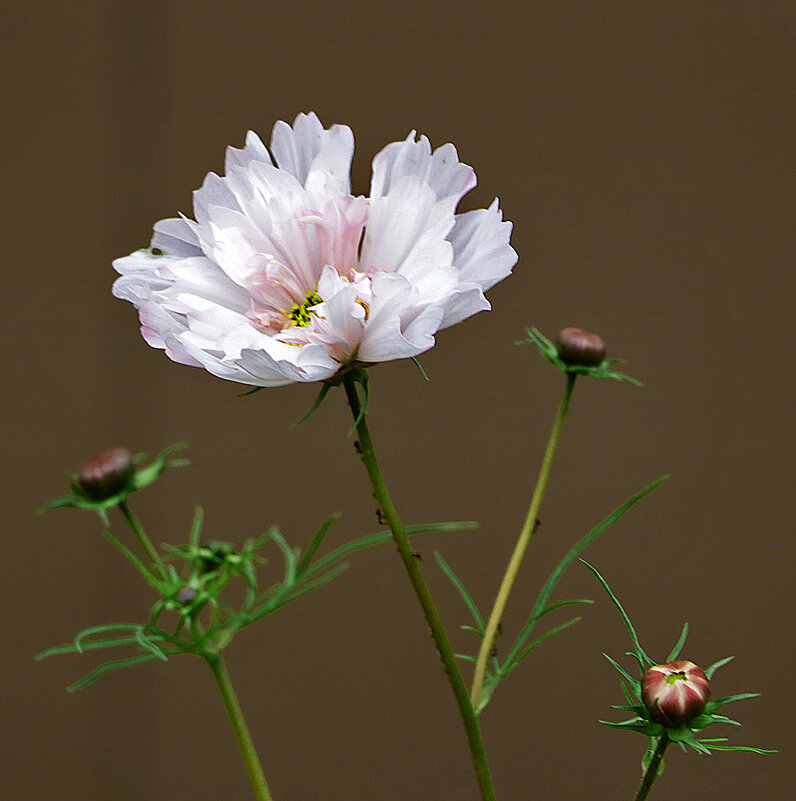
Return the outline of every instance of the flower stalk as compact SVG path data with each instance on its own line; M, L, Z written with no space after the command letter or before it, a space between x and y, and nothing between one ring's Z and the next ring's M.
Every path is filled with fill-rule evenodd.
M118 506L145 553L153 568L158 571L161 577L165 579L167 575L164 565L157 551L145 531L143 527L134 514L125 499L119 502Z
M659 774L660 767L664 753L670 743L670 739L665 731L659 738L656 746L642 779L642 782L636 795L634 801L644 801L646 800L654 783Z
M556 451L563 423L567 413L577 373L567 373L565 390L551 431L543 461L526 518L504 576L488 621L477 659L470 696L471 703L474 709L480 710L484 680L488 657L492 651L496 634L506 606L510 593L529 543L538 523L538 515Z
M481 795L483 801L496 801L491 775L475 709L469 698L466 686L445 630L428 588L424 580L411 546L380 471L371 437L356 388L356 380L349 375L342 379L356 427L359 443L359 452L368 474L375 497L393 536L394 541L426 620L433 640L440 656L462 718Z
M273 801L263 770L261 763L258 757L227 669L221 654L217 653L213 655L206 655L205 658L211 668L227 712L242 756L256 796L257 801Z

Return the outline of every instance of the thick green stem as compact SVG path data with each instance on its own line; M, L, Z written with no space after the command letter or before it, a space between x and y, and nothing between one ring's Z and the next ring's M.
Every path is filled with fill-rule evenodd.
M481 703L487 661L492 651L496 634L521 563L528 545L537 525L538 515L558 443L562 425L566 416L576 377L576 373L567 373L566 386L548 442L543 461L526 518L504 576L488 621L477 659L470 696L473 707L478 710Z
M477 717L446 633L397 512L393 504L379 468L365 415L360 415L361 407L354 380L344 378L344 385L356 426L359 442L359 451L369 476L375 497L392 533L396 546L423 612L433 640L439 653L461 715L483 801L495 801L496 797Z
M126 500L119 502L119 508L139 542L153 568L156 569L162 578L166 578L167 574L165 568L157 551L140 523L128 505Z
M258 757L230 678L221 654L205 657L212 671L231 722L234 733L256 796L258 801L273 801L260 761Z
M644 801L646 800L654 783L659 774L659 769L664 753L670 742L670 741L665 731L659 739L655 750L645 772L640 786L634 801Z

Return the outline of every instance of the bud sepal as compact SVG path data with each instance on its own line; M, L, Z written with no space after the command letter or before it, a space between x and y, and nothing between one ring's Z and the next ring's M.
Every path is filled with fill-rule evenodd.
M637 386L642 386L641 382L634 378L611 369L612 365L624 363L624 359L613 358L609 359L602 357L599 362L592 364L572 363L572 358L565 360L557 345L546 337L537 329L533 327L526 329L527 338L515 341L515 344L530 344L536 346L541 354L557 369L563 373L587 376L599 379L612 379L631 383ZM568 355L564 353L564 358Z

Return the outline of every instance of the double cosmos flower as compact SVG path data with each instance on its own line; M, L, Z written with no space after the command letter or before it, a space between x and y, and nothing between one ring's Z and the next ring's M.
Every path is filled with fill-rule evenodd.
M178 363L202 367L218 377L262 387L325 380L349 366L415 356L434 346L436 332L490 307L483 293L509 274L518 257L509 243L511 224L504 221L496 199L489 208L456 214L457 203L477 183L473 169L459 161L455 147L449 143L433 151L424 135L389 144L374 159L369 198L350 194L350 167L354 146L352 130L340 124L325 129L315 114L300 114L292 126L280 121L274 127L269 151L252 131L242 149L227 148L224 177L210 173L194 196L194 219L182 216L157 222L150 247L113 262L119 274L112 291L138 308L143 338Z

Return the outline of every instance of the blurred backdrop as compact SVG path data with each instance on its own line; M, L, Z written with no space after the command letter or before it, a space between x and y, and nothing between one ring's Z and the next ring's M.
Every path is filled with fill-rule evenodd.
M793 653L792 424L792 241L794 8L792 3L480 2L145 2L28 3L7 10L3 29L5 257L3 756L0 796L10 801L250 798L250 789L208 669L189 657L111 675L76 695L64 688L95 665L90 654L34 663L33 654L95 623L141 619L154 598L100 535L97 519L70 509L35 518L32 510L65 490L65 476L99 449L118 444L153 454L169 443L187 441L191 462L133 500L154 540L185 541L194 504L205 506L207 536L241 542L277 522L291 543L305 544L324 516L342 511L332 543L380 530L364 471L346 435L351 420L340 392L333 392L318 414L296 430L289 426L311 405L317 386L293 386L239 398L240 387L171 361L142 342L133 308L111 296L111 259L148 244L153 221L191 210L191 192L251 127L268 140L273 122L313 109L326 125L346 122L355 132L354 190L367 194L371 157L415 127L436 146L452 140L480 179L463 208L482 207L499 195L520 259L513 276L488 293L494 309L440 334L435 348L422 358L430 384L406 361L374 369L369 420L388 483L406 522L478 519L478 531L418 541L425 573L458 651L472 646L464 607L432 558L439 548L485 608L490 605L523 518L563 382L533 350L512 344L532 324L551 335L567 324L596 330L646 386L580 381L535 539L503 625L511 633L521 626L540 584L569 545L630 495L664 472L674 477L587 552L626 604L650 653L663 660L686 619L693 629L684 656L704 665L732 653L737 660L716 675L716 694L758 690L763 696L733 709L745 728L727 732L734 742L784 749L775 756L670 754L657 796L680 799L782 797L793 738L784 705L787 659ZM455 706L397 555L387 546L357 555L345 576L240 635L227 652L229 665L277 801L476 799L476 788ZM616 675L600 652L621 656L628 644L620 621L586 570L573 566L558 595L596 597L579 625L544 646L500 688L482 720L500 800L631 798L636 788L644 738L598 726L622 700Z

